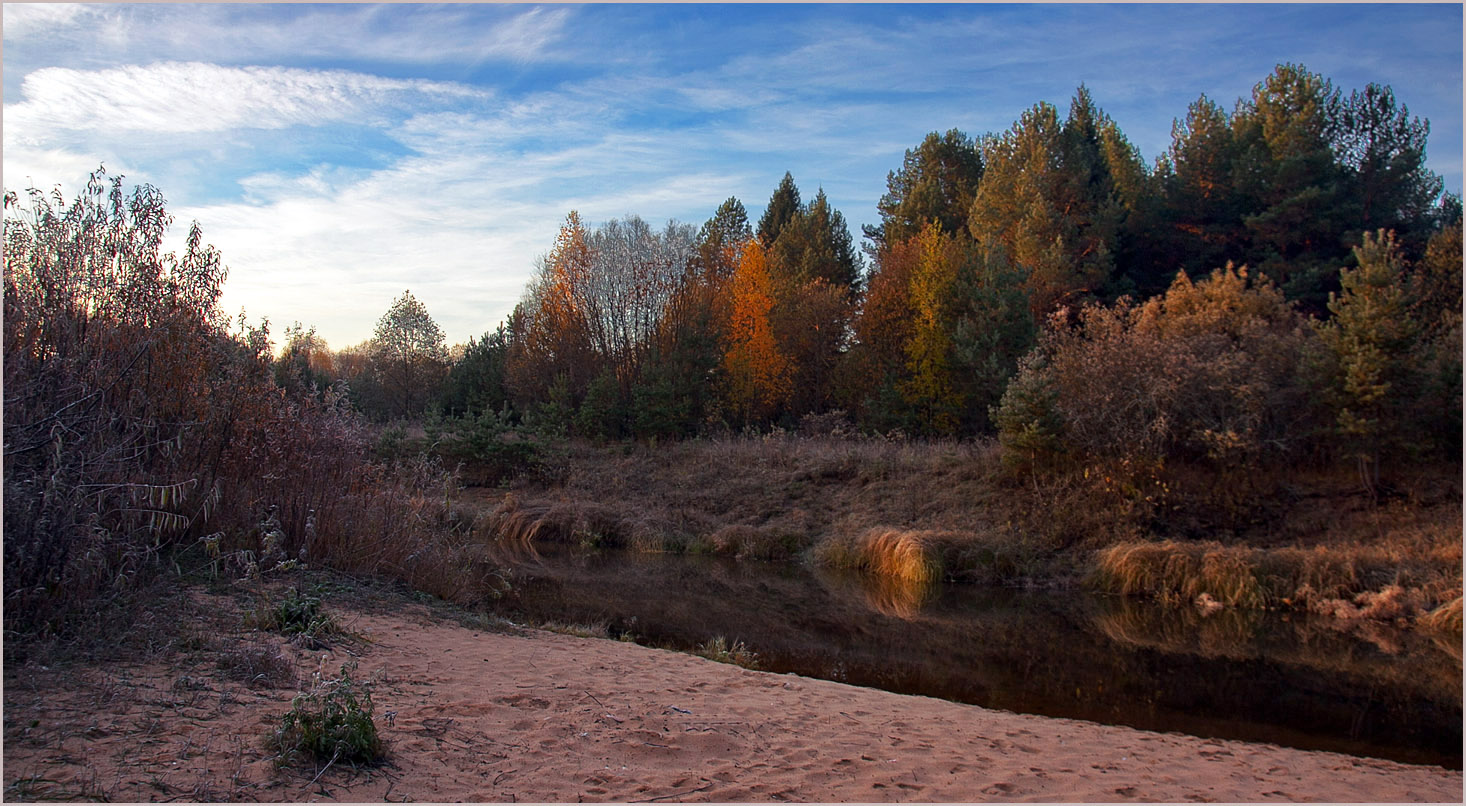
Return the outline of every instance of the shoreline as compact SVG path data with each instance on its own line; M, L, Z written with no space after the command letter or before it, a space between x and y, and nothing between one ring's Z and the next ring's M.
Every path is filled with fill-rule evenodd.
M1031 716L785 674L766 673L628 643L538 631L476 629L453 623L421 604L334 609L345 627L363 638L308 651L272 634L257 636L291 660L301 679L355 660L357 680L372 680L377 723L387 757L376 767L317 769L305 763L276 769L262 739L288 708L295 687L253 688L224 678L210 653L130 665L44 670L32 664L6 669L6 786L9 799L104 796L115 799L271 800L600 801L1208 801L1461 802L1462 772L1344 755L1132 729L1062 718ZM199 603L226 624L232 600L205 594Z

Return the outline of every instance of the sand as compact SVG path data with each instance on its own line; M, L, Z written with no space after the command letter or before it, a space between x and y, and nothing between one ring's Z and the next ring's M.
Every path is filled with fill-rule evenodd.
M465 628L411 605L393 613L337 613L351 629L366 638L311 651L269 638L294 660L303 680L320 665L332 672L355 659L358 679L375 678L373 698L388 757L374 768L277 766L262 741L288 707L295 688L252 688L226 677L211 660L62 671L31 664L5 670L5 798L148 800L393 801L1048 801L1205 801L1462 802L1463 774L1445 769L1003 712L788 675L770 674L628 643L528 630L510 634Z

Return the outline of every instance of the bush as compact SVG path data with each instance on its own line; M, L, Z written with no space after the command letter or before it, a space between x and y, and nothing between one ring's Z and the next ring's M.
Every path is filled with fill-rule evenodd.
M1304 455L1322 429L1303 372L1306 350L1314 335L1277 289L1229 266L1196 283L1180 274L1166 294L1137 305L1125 299L1112 306L1086 305L1072 325L1062 312L1055 316L993 412L1006 465L1022 472L1085 472L1091 483L1120 497L1116 503L1138 506L1158 516L1172 511L1171 488L1179 478L1168 468L1188 465L1205 471L1189 504L1208 509L1219 503L1223 526L1248 515L1248 507L1236 505L1274 478L1254 471Z
M258 514L266 502L278 503L279 552L355 572L385 573L445 595L471 588L464 575L477 569L443 540L451 477L441 466L416 462L373 463L365 421L350 408L345 387L280 389L275 382L268 329L230 321L218 307L225 272L221 257L192 227L182 255L160 251L170 219L160 192L146 184L125 195L119 179L99 171L72 205L34 190L24 211L15 195L6 193L4 261L4 614L7 636L27 637L95 629L97 607L116 602L157 574L163 556L209 535L211 555L253 550Z
M278 751L283 761L291 761L303 754L319 762L370 763L382 756L382 745L373 718L373 705L369 691L351 678L356 663L343 664L338 678L325 679L319 670L313 676L311 690L297 695L270 739L271 746Z

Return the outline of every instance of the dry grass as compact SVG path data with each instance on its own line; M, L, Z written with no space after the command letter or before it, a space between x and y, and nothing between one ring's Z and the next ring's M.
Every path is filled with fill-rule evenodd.
M1317 469L1259 472L1244 486L1211 492L1197 468L1172 468L1144 483L1120 483L1122 467L1074 476L1014 475L1003 468L995 442L920 441L776 435L646 445L570 443L567 473L555 485L523 478L508 492L464 491L486 514L476 521L502 561L532 553L536 543L626 547L637 551L708 553L758 560L807 560L828 568L854 569L906 587L876 593L894 614L921 597L914 588L944 579L1000 585L1088 583L1107 592L1149 596L1188 605L1205 593L1223 606L1322 608L1335 599L1371 618L1412 618L1461 594L1461 509L1459 471L1422 466L1400 476L1396 495L1380 503L1360 494L1352 475Z
M884 528L873 528L855 537L846 539L832 538L821 543L814 549L814 559L825 567L855 569L879 576L917 585L930 583L943 577L943 546L961 539L954 534Z
M1433 561L1435 555L1405 555L1377 546L1317 546L1309 550L1293 547L1265 549L1223 545L1214 541L1188 542L1170 540L1157 542L1127 542L1097 551L1090 584L1102 591L1125 595L1142 595L1179 603L1193 603L1205 595L1225 606L1248 608L1295 608L1346 619L1370 619L1391 621L1419 619L1460 585L1460 566ZM1448 623L1448 614L1439 618Z
M1463 598L1459 596L1453 600L1441 605L1430 611L1418 619L1419 624L1429 630L1449 633L1453 632L1458 636L1462 634L1463 628Z

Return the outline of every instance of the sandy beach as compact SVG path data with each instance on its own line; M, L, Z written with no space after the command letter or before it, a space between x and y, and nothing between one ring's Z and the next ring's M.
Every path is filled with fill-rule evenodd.
M386 761L371 767L276 766L263 740L289 706L296 687L251 687L222 674L216 657L197 652L187 664L115 665L105 669L49 669L34 663L6 667L4 773L6 799L361 801L1043 801L1217 801L1462 802L1463 774L1445 769L1018 714L786 675L768 674L635 644L531 630L488 631L445 621L420 604L389 611L336 613L361 638L310 651L267 636L296 667L301 681L355 659L358 680L372 680L376 719L386 744Z

